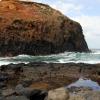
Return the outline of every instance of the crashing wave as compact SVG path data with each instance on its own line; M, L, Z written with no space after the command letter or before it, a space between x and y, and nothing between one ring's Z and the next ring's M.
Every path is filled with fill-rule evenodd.
M55 55L57 54L52 55L40 56L36 56L24 55L24 54L13 57L1 57L0 60L0 65L6 65L12 63L16 64L21 63L37 62L41 62L52 63L72 63L70 62L77 63L84 63L93 64L100 63L100 50L95 50L94 52L94 50L90 53L82 53L76 52L78 53L72 52L66 52L62 53Z

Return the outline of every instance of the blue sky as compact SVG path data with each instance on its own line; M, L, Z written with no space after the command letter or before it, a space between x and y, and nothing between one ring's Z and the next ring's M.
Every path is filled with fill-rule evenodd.
M84 34L89 47L90 48L96 48L100 49L100 31L99 33L100 27L100 0L32 0L34 1L43 3L48 4L52 7L59 10L64 14L72 19L77 21L81 24L83 28L83 32Z

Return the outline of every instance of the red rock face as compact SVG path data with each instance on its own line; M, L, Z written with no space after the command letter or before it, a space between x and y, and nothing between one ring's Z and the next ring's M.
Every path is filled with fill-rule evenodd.
M2 0L4 1L0 1L0 55L3 56L12 56L20 54L42 55L47 54L51 54L58 53L66 51L77 51L81 52L85 51L89 51L87 44L84 38L80 24L74 21L63 15L58 11L53 9L47 5L42 4L38 3L28 2L14 0Z

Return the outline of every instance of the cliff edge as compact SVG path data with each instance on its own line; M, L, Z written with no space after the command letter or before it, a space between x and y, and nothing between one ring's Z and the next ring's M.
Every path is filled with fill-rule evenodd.
M61 52L68 51L85 52L89 51L88 47L83 35L82 28L80 24L70 19L62 14L58 11L54 9L47 5L39 3L31 2L20 1L14 0L3 0L1 1L0 2L0 56L12 56L20 54L40 55L51 54L59 53Z

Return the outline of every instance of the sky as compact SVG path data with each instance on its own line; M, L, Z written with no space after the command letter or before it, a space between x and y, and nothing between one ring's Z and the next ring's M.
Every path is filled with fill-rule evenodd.
M85 35L85 38L90 49L100 49L100 31L99 33L100 27L100 0L32 0L34 1L43 3L47 4L56 9L60 11L65 15L74 20L79 22L82 26L83 30L83 34Z

